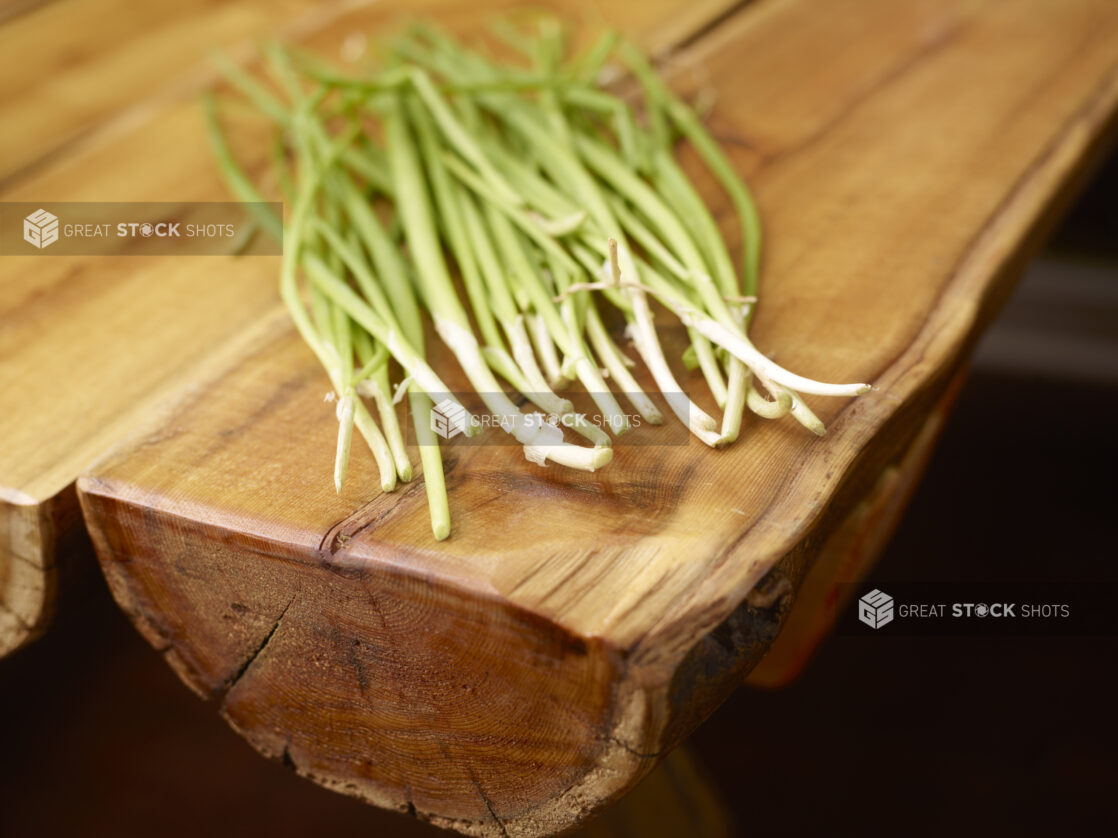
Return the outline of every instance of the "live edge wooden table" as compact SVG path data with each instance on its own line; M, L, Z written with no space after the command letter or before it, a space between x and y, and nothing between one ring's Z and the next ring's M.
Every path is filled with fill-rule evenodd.
M712 2L614 4L607 17L652 48L676 88L715 96L710 125L756 191L766 231L762 298L752 334L782 365L817 379L872 382L874 391L855 400L812 400L830 432L818 440L791 422L750 421L735 447L619 445L613 464L595 475L531 466L512 446L446 446L454 536L440 545L431 540L422 479L381 495L367 458L356 456L341 496L331 486L333 415L321 399L329 384L277 308L274 259L209 257L173 260L0 257L0 637L9 649L41 628L64 542L80 532L73 483L102 568L119 604L192 690L218 701L221 714L262 753L331 788L474 835L544 835L567 829L627 791L749 675L763 684L786 680L825 627L837 580L854 580L879 549L927 459L970 350L1036 245L1108 140L1118 105L1118 4L1104 0L969 2L760 0L743 4ZM193 50L157 89L138 89L126 109L91 92L76 127L54 112L37 136L31 100L10 89L2 106L22 109L28 142L63 133L70 139L42 157L5 147L3 200L220 200L224 195L205 150L195 92L204 79ZM316 47L335 50L350 32L388 25L405 14L405 5L321 5L311 12L290 3L276 24ZM423 11L463 30L477 25L473 4L423 3ZM734 239L733 219L694 159L683 160ZM559 5L560 13L595 27L603 22L590 0ZM252 34L259 5L242 2L241 31ZM35 24L35 9L0 29Z

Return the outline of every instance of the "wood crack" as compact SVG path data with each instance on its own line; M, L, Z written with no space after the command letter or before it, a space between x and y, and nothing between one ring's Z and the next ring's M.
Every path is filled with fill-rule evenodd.
M748 7L755 4L758 0L738 0L710 18L693 31L665 49L663 55L670 56L675 53L689 48L711 35Z
M22 554L13 552L10 552L5 555L10 559L22 563L34 569L45 573L54 569L55 563L44 564L36 561Z
M285 741L279 760L284 767L298 773L298 768L290 752L290 742Z
M651 753L642 752L635 749L620 739L610 734L608 741L620 747L631 755L639 759L644 760L657 759L663 756L663 751Z
M10 615L26 632L34 632L34 626L26 621L22 616L5 604L0 601L0 611Z
M318 553L328 563L351 540L370 528L374 528L384 519L395 512L405 500L413 496L420 491L425 491L425 482L421 479L411 483L405 491L394 494L390 505L377 514L365 519L369 512L376 506L385 502L383 494L376 496L328 527L318 545Z
M233 673L220 684L214 692L215 696L227 697L241 679L256 661L266 648L278 630L288 610L296 598L292 596L280 613L271 628L261 641L251 652Z
M414 803L411 787L410 785L405 784L404 788L405 796L405 814L413 818L419 819L419 814Z
M486 807L493 821L498 827L502 836L508 838L508 833L504 824L497 814L488 796L472 770L473 769L467 768L467 772L473 784Z

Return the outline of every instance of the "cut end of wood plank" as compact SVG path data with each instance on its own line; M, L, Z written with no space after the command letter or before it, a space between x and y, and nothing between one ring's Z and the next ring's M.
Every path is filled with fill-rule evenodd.
M86 540L79 524L80 516L75 490L72 486L55 496L41 502L9 492L7 498L0 501L0 659L38 638L49 626L55 612L57 594L61 580L73 574L78 552Z
M474 835L545 835L568 829L637 783L670 745L662 736L669 725L677 737L707 713L739 681L746 659L730 660L722 644L749 647L759 632L770 641L783 611L743 606L717 639L690 654L679 671L646 669L639 676L622 650L599 638L581 636L494 593L471 591L430 574L377 560L378 548L341 535L302 549L215 528L112 496L120 487L83 480L83 502L108 582L119 603L197 694L219 701L224 718L262 753L331 788Z
M29 524L21 508L8 506L0 511L0 657L5 656L33 640L41 634L49 621L54 584L53 568L45 567L43 554L37 549L27 550L38 541L37 520ZM31 517L37 519L38 515L33 513Z

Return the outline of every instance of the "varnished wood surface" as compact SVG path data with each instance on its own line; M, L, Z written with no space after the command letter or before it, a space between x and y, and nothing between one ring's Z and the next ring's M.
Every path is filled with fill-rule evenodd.
M307 0L240 0L233 2L206 0L137 3L126 0L56 0L28 6L6 22L0 13L0 110L4 115L4 131L0 133L0 189L19 178L26 169L42 166L66 154L68 147L126 109L138 107L152 95L198 85L207 75L198 59L207 48L233 46L270 32L279 21L292 21L313 5Z
M454 534L444 545L432 542L420 483L378 495L366 456L355 458L347 489L336 497L329 482L334 419L321 401L327 381L289 330L272 331L229 373L178 406L173 423L98 466L80 485L85 512L114 595L195 690L221 698L223 714L259 749L323 784L474 834L542 834L568 826L633 785L663 753L717 705L762 655L791 604L791 593L828 535L910 444L1029 252L1110 130L1118 98L1118 8L1107 2L808 2L771 0L729 17L694 42L670 65L678 84L715 92L714 128L756 189L768 237L755 340L783 365L816 378L874 383L875 391L855 401L811 399L831 431L819 441L789 422L750 421L740 442L728 451L619 445L611 467L592 476L530 466L512 446L447 447ZM709 181L695 168L696 181L717 202Z
M48 622L55 587L56 545L81 535L66 528L79 519L70 488L79 473L123 437L163 421L163 407L226 367L252 337L282 317L275 291L279 257L228 258L64 257L45 254L0 257L0 614L0 656L39 634ZM399 24L410 14L426 14L461 25L477 17L476 10L445 0L399 5L359 2L265 4L256 2L123 5L113 0L60 0L16 17L0 29L0 100L5 128L0 134L0 201L199 201L228 199L205 140L198 90L213 79L205 55L212 46L231 44L241 54L249 35L268 33L297 37L334 55L352 33ZM687 38L726 9L726 0L701 0L677 15L674 4L661 0L603 14L659 49ZM591 1L567 4L572 16L599 22L603 13Z

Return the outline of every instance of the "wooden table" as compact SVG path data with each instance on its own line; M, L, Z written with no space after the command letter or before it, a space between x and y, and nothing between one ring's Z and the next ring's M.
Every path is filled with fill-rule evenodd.
M819 441L787 423L749 423L744 440L723 453L691 446L625 451L594 477L533 469L506 447L455 449L449 473L456 534L441 546L431 541L420 480L388 496L378 494L368 461L355 458L346 491L336 496L329 481L332 417L321 405L327 382L275 307L275 259L96 260L28 257L0 259L0 366L5 382L0 455L1 634L12 647L42 626L61 540L75 530L71 487L76 476L86 521L116 599L191 688L219 700L222 714L260 750L324 785L473 834L546 834L571 825L630 788L744 679L788 623L754 677L769 684L789 678L822 630L836 580L855 578L878 550L933 444L967 353L1108 136L1118 104L1118 8L1104 0L1015 3L767 0L753 4L647 2L617 10L617 21L655 50L676 47L664 70L678 88L716 94L711 126L755 188L768 236L755 341L786 366L822 379L871 381L876 390L853 402L812 401L831 431ZM78 127L47 121L46 134L74 136L36 159L0 158L5 200L219 199L223 194L201 138L192 62L178 76L89 104ZM356 26L385 25L401 8L338 6L288 14L288 32L332 50ZM432 13L466 29L477 14L434 3ZM720 198L691 159L683 160L715 206ZM566 13L594 22L593 4L567 3ZM7 24L32 27L44 9Z

